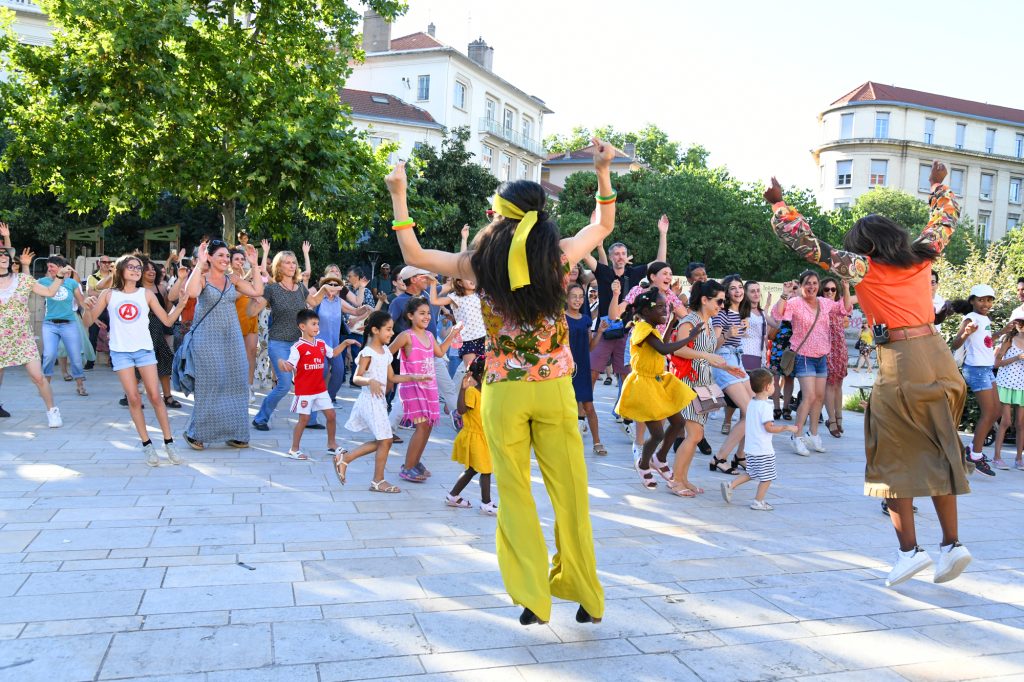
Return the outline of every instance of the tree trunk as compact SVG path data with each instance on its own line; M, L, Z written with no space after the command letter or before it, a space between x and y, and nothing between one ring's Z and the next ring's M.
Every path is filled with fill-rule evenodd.
M236 200L232 199L223 202L221 206L221 211L223 222L223 240L228 244L232 245L237 243L236 232Z

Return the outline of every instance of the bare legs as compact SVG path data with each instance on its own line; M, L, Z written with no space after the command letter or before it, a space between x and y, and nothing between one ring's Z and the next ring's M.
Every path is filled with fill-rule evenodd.
M733 450L739 447L745 435L745 417L747 408L754 395L748 380L732 384L723 390L739 408L741 413L740 419L731 429L728 436L719 451L719 461L725 461ZM741 451L737 450L737 459Z
M392 438L375 440L364 443L354 450L343 455L340 459L336 459L336 462L342 462L347 465L359 458L372 452L376 452L374 469L373 482L383 488L391 487L384 479L385 466L393 440Z
M37 390L45 405L48 410L52 409L54 405L51 386L42 373L41 360L35 359L24 365L27 373L32 382L36 385Z
M917 541L913 509L913 498L887 499L887 504L892 522L900 544L900 550L906 552L910 551L918 545ZM952 495L931 497L942 531L941 545L948 545L958 540L958 520L956 496Z
M243 337L248 364L248 385L251 387L254 381L254 375L256 364L258 341L258 334L245 334ZM169 391L164 395L170 395Z
M829 421L836 423L837 427L842 418L842 385L841 381L837 384L828 384L826 380L824 398L824 403Z
M823 407L826 381L825 377L804 376L798 378L800 387L803 397L798 409L795 422L799 430L803 431L805 421L810 416L809 432L812 436L818 433L818 417Z
M704 425L697 422L685 420L685 435L684 439L676 451L673 473L674 486L684 486L695 493L700 492L700 488L689 482L688 477L689 470L698 444L704 437Z
M999 415L1001 411L1001 405L998 396L994 383L992 388L974 392L981 411L981 415L975 428L972 449L972 457L983 452L984 441Z
M404 467L406 469L411 469L421 462L422 455L432 430L432 425L426 420L415 425L415 430L410 440L407 450Z
M161 397L156 364L142 367L131 367L116 371L128 402L130 414L139 436L143 443L150 440L143 411L142 399L139 393L136 377L136 370L140 374L147 397L156 413L164 440L172 440L171 432L166 408Z

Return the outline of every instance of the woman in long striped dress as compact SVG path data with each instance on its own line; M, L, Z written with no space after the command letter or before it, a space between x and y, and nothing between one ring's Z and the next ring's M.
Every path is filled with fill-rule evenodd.
M676 338L685 338L694 327L703 326L702 333L695 338L691 345L678 349L674 355L685 360L681 364L677 359L673 364L677 375L692 388L711 386L713 382L712 367L745 374L741 367L730 369L727 360L716 353L717 335L712 325L712 320L725 304L725 291L721 284L714 280L694 283L689 299L692 312L683 319L676 333ZM705 491L688 480L688 473L698 444L703 438L708 415L696 411L698 401L694 400L683 410L682 415L686 423L684 441L677 447L673 476L674 484L669 487L673 494L683 497L693 497Z

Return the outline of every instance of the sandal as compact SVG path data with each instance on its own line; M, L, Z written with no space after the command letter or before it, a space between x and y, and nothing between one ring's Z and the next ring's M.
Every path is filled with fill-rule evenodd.
M608 452L604 445L600 443L595 443L593 447L593 454L601 456L607 456Z
M344 458L349 452L342 450L335 454L333 459L335 472L336 476L341 484L345 486L346 480L347 468L350 463L344 460Z
M452 495L448 494L445 502L447 506L457 508L471 508L473 504L461 497L453 497Z
M774 420L779 420L782 416L783 410L778 408L773 409L773 414Z
M723 422L721 429L721 434L726 435L730 434L732 424L731 421Z
M181 403L176 400L173 396L164 396L164 403L166 407L176 408L180 408L182 407Z
M196 440L192 438L186 434L183 435L187 443L192 449L197 450L205 450L205 445L200 441Z
M668 485L668 491L672 494L680 497L691 498L696 498L696 493L685 485L677 485L679 486Z
M792 421L792 409L782 409L782 419L786 421Z
M85 387L84 383L82 384L78 384L77 389L77 394L80 396L85 397L89 395L89 394Z
M384 493L398 493L402 491L399 488L383 479L379 481L372 481L370 485L369 490L373 492Z
M67 382L73 381L73 377L69 374L65 373L63 376L63 380Z
M664 478L667 483L671 484L674 480L674 473L671 467L668 466L667 461L660 460L655 455L652 460L653 469L659 473Z
M722 468L727 462L728 460L724 458L720 459L714 456L709 464L709 471L729 475L739 475L734 465L727 468Z
M290 459L304 461L310 460L308 456L300 450L292 450L290 449L283 455Z
M392 439L392 443L395 444L403 444L404 440L397 434L393 433Z
M741 469L746 472L746 457L737 455L733 457L731 464L731 468L737 470Z
M639 475L641 480L641 484L647 489L654 489L657 487L657 483L654 479L653 470L649 468L645 469L641 469L638 460L634 464L635 469Z
M843 426L843 418L841 417L837 417L835 421L836 421L838 428L840 433L845 433Z
M836 420L827 420L826 424L830 434L835 438L840 438L842 433L840 429Z
M249 447L249 442L235 439L230 440L226 441L226 445L238 449L244 449Z
M418 483L422 483L426 481L426 476L420 475L413 469L408 469L403 467L400 471L400 478L407 481Z

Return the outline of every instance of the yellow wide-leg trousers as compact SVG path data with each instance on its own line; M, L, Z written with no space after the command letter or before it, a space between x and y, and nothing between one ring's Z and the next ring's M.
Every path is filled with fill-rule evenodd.
M509 381L483 385L482 393L482 418L487 441L491 452L500 500L496 534L497 556L505 586L515 603L530 609L540 620L549 621L552 596L581 604L593 618L602 618L604 611L604 593L598 579L589 512L588 483L582 440L578 430L577 409L570 376L542 382ZM534 451L555 515L554 531L556 552L550 560L531 489L531 446Z

